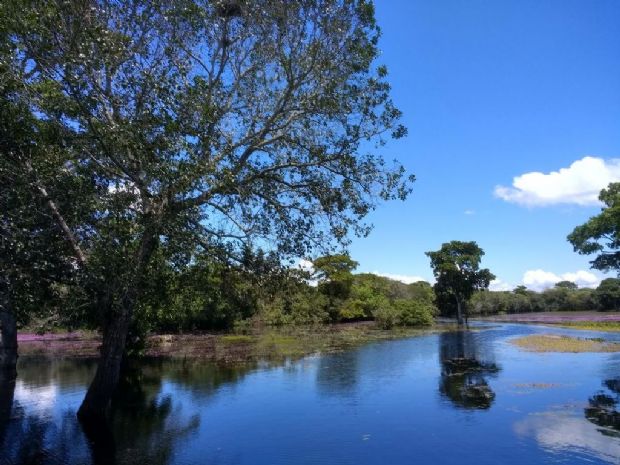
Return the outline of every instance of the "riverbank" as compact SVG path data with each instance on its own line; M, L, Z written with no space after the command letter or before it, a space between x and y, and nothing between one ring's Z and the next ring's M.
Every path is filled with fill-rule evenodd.
M315 353L329 353L357 347L370 342L414 337L453 329L454 325L440 324L426 328L397 328L389 330L381 329L371 322L306 327L291 327L254 329L246 333L217 333L152 335L147 340L145 356L155 358L199 359L224 363L239 363L259 361L279 361L298 358ZM95 332L76 331L78 332L38 335L27 333L18 335L20 356L44 356L66 358L90 358L97 357L101 337Z
M620 331L620 312L552 312L532 313L512 314L498 315L476 318L476 320L488 322L509 323L540 324L573 329L577 329L601 331Z

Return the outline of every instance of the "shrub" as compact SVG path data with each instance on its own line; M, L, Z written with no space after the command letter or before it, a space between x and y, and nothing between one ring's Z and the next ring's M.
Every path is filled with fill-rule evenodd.
M434 307L430 304L426 302L406 299L399 299L390 304L386 305L375 311L375 319L378 325L384 329L389 329L395 326L427 326L433 324L433 319Z
M399 318L398 311L395 307L390 304L388 304L376 310L374 315L376 323L383 329L390 329L399 324Z
M399 316L399 324L403 326L427 326L433 324L433 316L434 310L432 305L424 301L400 299L402 300L396 300L393 304Z

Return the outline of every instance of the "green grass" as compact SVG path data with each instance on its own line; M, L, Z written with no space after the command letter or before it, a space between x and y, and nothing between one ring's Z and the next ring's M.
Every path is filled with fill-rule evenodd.
M221 342L233 344L238 344L240 343L245 344L255 342L255 338L251 336L247 335L238 335L232 334L234 335L224 335L219 338Z
M510 341L515 345L530 352L555 352L574 353L597 352L620 352L620 343L611 342L607 342L601 339L582 338L578 338L566 336L548 335L533 335L521 337Z
M245 328L246 333L212 334L169 334L153 335L148 338L145 355L153 357L196 359L227 363L243 363L260 361L278 363L316 353L329 353L358 347L367 343L419 336L454 329L451 325L440 325L428 328L394 328L390 330L382 330L372 323L353 323L349 324L321 325L306 327L281 327ZM75 356L92 357L98 356L99 337L84 337L69 341L55 340L20 344L20 353L69 357Z
M593 330L599 331L620 332L620 322L616 321L605 321L601 322L593 321L576 321L572 322L560 323L553 326L558 326L572 329Z

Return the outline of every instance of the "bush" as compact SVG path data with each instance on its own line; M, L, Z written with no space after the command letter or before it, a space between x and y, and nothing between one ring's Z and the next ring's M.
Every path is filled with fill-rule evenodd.
M398 311L395 307L389 304L375 311L375 315L374 315L376 323L383 329L390 329L398 325L399 321L399 316Z
M376 311L374 316L378 325L384 329L389 329L395 326L430 326L433 322L434 307L430 304L426 302L406 299L398 299L391 304L384 306Z
M364 310L364 302L357 300L348 300L342 307L339 312L339 319L344 321L349 320L360 320L365 318L366 314Z
M399 314L399 324L403 326L430 326L433 322L433 317L434 309L432 305L424 301L408 300L401 299L394 302L394 306Z

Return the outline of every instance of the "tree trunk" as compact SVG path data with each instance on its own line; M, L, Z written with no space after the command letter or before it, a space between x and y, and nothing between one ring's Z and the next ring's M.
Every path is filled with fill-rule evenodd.
M145 271L158 241L157 231L151 227L143 235L138 253L135 259L133 271L122 298L120 308L112 308L105 298L100 299L99 303L107 320L104 326L102 346L100 352L100 358L95 376L78 411L78 418L83 422L99 422L105 419L110 402L118 383L129 330L135 305L137 304L143 283Z
M9 305L8 296L3 295L0 304L0 371L4 371L4 376L16 375L17 351L18 347L17 338L17 333L16 320Z
M125 308L118 313L110 316L103 332L103 339L100 351L100 358L96 372L78 412L78 416L80 420L88 422L92 420L97 421L105 417L113 393L118 383L123 356L125 348L131 315L131 308Z
M455 298L457 306L457 321L459 326L462 326L464 323L462 309L462 305L461 301L458 297L456 298Z

